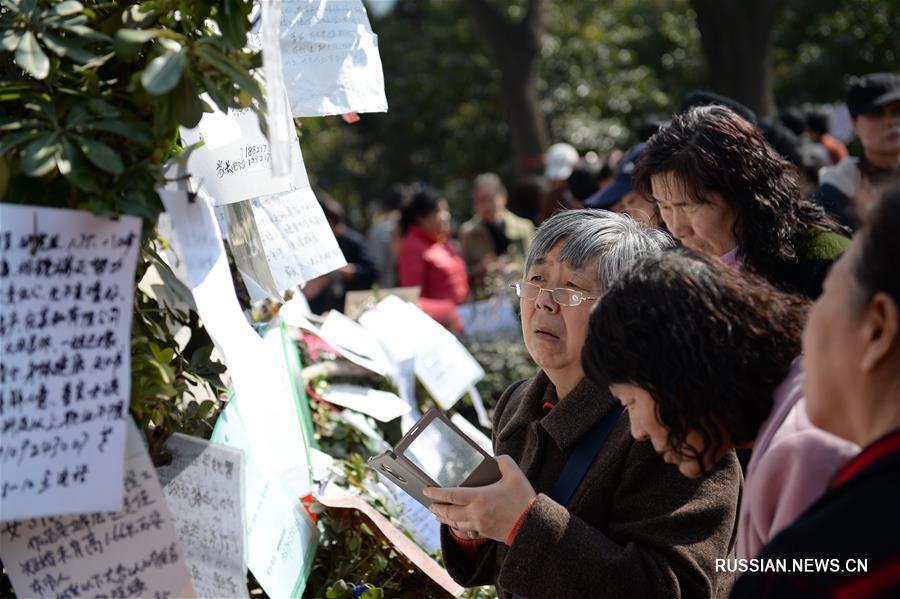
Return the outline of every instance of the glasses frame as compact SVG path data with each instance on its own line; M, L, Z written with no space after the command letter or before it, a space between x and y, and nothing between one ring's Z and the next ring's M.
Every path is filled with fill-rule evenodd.
M568 288L545 288L531 282L525 281L520 281L509 285L515 290L518 297L527 301L537 301L541 293L545 291L549 293L555 302L560 306L573 307L579 306L585 301L600 299L600 296L587 296L581 291ZM557 292L564 292L569 295L575 294L580 298L578 302L573 304L559 301L556 296ZM533 287L538 290L534 298L527 298L523 296L520 286L526 285Z

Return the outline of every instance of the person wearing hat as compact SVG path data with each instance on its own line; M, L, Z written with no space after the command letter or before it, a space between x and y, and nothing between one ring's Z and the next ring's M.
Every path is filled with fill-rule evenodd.
M558 211L562 209L581 208L580 204L572 195L568 186L568 180L579 160L579 153L574 147L567 143L557 143L549 147L544 155L545 169L545 176L549 183L549 188L542 198L536 221L538 225Z
M863 148L862 158L847 157L833 167L822 170L818 186L813 197L831 214L848 227L856 229L864 212L883 186L890 180L900 175L900 73L872 73L856 79L849 89L846 103L852 119L853 129Z
M635 220L653 228L661 228L660 218L655 203L633 187L632 177L635 164L645 145L641 143L630 150L623 160L617 170L612 184L589 197L584 202L585 208L600 209L605 209L615 212L628 214Z

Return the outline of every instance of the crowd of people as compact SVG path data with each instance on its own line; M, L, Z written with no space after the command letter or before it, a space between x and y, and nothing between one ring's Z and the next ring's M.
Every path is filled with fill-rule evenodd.
M751 113L727 99L699 93L667 122L625 155L605 187L563 204L536 228L516 284L525 346L540 370L536 377L511 384L494 409L492 437L502 479L484 487L426 489L442 529L442 547L447 570L463 586L493 584L504 597L900 597L900 225L900 74L874 74L857 79L846 99L863 155L855 157L827 138L818 112L809 112L807 145L820 144L823 164L814 186L804 183L804 165L792 160L806 151L782 152ZM472 277L484 274L483 260L462 260ZM835 186L836 173L854 172L853 185ZM479 216L500 224L501 206ZM498 243L490 228L481 227L480 241ZM484 176L485 190L496 191L496 178Z
M712 93L692 93L668 121L643 128L640 144L606 160L588 160L567 144L555 144L545 153L547 186L537 195L520 186L510 195L496 173L479 174L472 184L473 215L453 238L447 200L426 187L398 190L369 230L368 238L347 229L338 210L325 208L349 264L332 278L352 285L418 286L421 308L452 329L460 327L455 307L485 289L495 277L512 283L519 300L524 344L540 372L533 378L512 383L494 408L492 436L502 478L488 487L426 489L442 528L442 547L447 570L463 586L495 584L503 597L900 597L900 293L900 74L875 73L854 80L846 101L861 154L855 157L830 134L821 110L785 110L778 120L760 121L747 107Z

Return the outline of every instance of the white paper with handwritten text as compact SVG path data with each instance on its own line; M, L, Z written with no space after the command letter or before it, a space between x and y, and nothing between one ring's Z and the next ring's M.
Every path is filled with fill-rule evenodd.
M127 456L123 477L118 481L125 493L123 509L115 512L96 512L71 516L25 519L0 524L0 556L19 597L50 599L61 597L150 597L191 598L195 597L182 548L176 537L174 525L153 466L136 425L129 421L127 428Z
M0 211L0 376L0 520L119 509L122 505L122 477L131 380L130 343L135 264L140 242L140 219L124 216L115 221L80 211L3 203Z
M382 65L378 50L378 40L371 28L362 0L271 0L272 4L280 4L280 42L284 79L290 101L292 113L294 117L334 115L355 112L387 112Z
M176 433L166 441L165 447L172 456L171 462L157 469L166 499L174 519L177 536L185 552L195 591L199 599L213 599L246 597L244 525L242 511L242 452L201 439Z

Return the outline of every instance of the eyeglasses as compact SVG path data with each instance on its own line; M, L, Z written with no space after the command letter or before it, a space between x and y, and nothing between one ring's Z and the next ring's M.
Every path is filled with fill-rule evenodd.
M546 291L550 293L554 301L561 306L568 306L572 307L580 305L584 300L594 300L599 299L599 296L586 296L583 292L566 288L544 288L529 282L520 281L510 286L515 288L517 296L523 299L531 301L536 301L542 291Z

